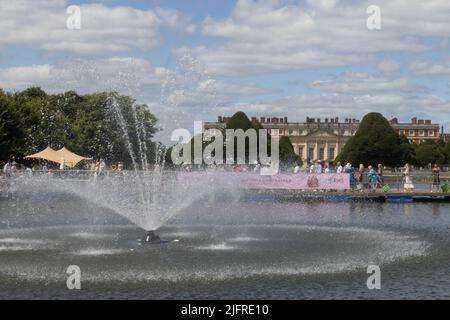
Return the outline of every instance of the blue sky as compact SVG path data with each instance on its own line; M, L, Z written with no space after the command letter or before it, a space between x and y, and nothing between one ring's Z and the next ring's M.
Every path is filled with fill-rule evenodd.
M180 127L191 128L194 120L213 121L219 115L230 115L239 109L251 116L287 116L293 121L303 121L306 116L341 117L349 116L360 118L367 112L380 111L387 117L396 116L405 121L414 116L429 118L450 128L450 3L446 0L376 1L380 11L380 30L369 30L365 24L369 16L365 11L372 1L313 0L243 0L237 1L175 0L164 1L154 0L92 0L88 1L64 0L0 0L0 88L13 92L37 85L50 92L73 90L86 93L103 90L115 90L132 95L141 103L146 103L159 118L164 131L160 135L161 140L167 140L172 129ZM70 4L80 7L81 30L70 30L66 28L67 8Z

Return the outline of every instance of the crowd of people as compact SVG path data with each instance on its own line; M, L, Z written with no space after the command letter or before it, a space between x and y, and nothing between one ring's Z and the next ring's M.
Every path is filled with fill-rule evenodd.
M385 168L382 164L378 164L375 168L371 165L366 166L362 163L356 169L350 162L343 165L340 161L334 165L327 161L316 160L318 161L306 161L302 163L295 163L291 173L296 174L304 173L311 174L328 174L335 173L339 174L344 173L349 175L351 189L359 191L366 190L376 191L378 189L386 188L384 172ZM217 171L225 171L239 173L253 172L254 173L260 173L266 170L275 169L274 162L267 165L262 165L256 160L252 165L231 165L227 164L221 165L198 166L187 164L181 166L182 171L212 170ZM5 179L14 177L20 171L31 177L36 172L52 174L56 172L62 173L67 169L64 163L59 164L59 170L49 170L46 163L39 166L35 165L33 168L25 167L25 170L19 170L20 167L13 157L3 165L2 174ZM102 179L109 173L114 173L115 176L123 176L124 165L122 162L112 165L108 168L105 161L102 158L97 161L90 163L86 172L90 173L94 180L98 180ZM409 164L405 164L401 169L404 191L409 192L413 191L415 188L411 172L412 168ZM440 191L441 181L440 175L441 169L437 164L431 167L431 177L430 187L431 191ZM156 164L155 171L159 167Z

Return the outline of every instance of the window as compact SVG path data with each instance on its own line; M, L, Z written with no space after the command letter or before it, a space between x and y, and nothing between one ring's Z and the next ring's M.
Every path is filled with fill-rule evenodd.
M425 136L425 134L424 130L419 130L419 136L423 136L421 137Z
M333 147L329 149L329 160L334 160L335 158L335 147L334 149Z
M298 151L299 150L298 154L302 159L303 157L303 147L299 147Z
M409 130L409 136L415 136L415 131L413 130Z
M293 135L293 130L291 129L289 129L289 135Z
M319 151L319 158L320 160L324 160L325 158L324 152L324 148L320 148Z
M428 136L434 136L434 130L429 130L428 132Z
M399 130L399 134L402 135L406 134L405 133L405 130Z
M309 148L308 151L308 157L310 160L314 160L314 148Z
M279 129L279 135L283 135L283 130L281 129Z

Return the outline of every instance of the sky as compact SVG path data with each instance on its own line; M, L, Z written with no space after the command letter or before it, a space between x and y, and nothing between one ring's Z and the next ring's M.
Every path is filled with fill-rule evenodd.
M240 110L251 116L287 116L290 121L304 121L306 117L349 117L361 119L368 112L380 112L387 118L397 117L405 122L414 116L442 124L450 133L450 0L300 0L239 0L235 1L185 0L83 0L0 0L0 87L12 93L36 85L51 93L73 90L83 93L112 90L133 96L138 103L146 104L159 119L160 132L156 138L168 144L173 129L184 128L193 131L194 121L215 121L219 115L229 116ZM367 21L373 18L373 12L366 12L371 4L379 8L379 29L368 28ZM66 9L74 5L79 8L79 19ZM68 21L80 21L79 28L68 28Z

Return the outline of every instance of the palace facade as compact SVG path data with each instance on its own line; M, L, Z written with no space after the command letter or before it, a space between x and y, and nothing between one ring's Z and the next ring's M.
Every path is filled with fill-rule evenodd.
M259 121L263 127L273 136L277 137L282 136L288 136L294 148L295 153L300 156L302 160L314 160L319 159L325 161L333 161L340 152L350 137L355 134L360 124L360 120L353 118L345 118L344 121L340 121L339 117L329 118L313 118L307 117L305 122L289 122L287 117L260 117L259 119L252 117L251 121ZM438 140L440 137L440 125L431 123L431 120L420 120L413 118L410 123L399 123L396 117L390 121L392 126L399 134L403 134L412 142L420 143L428 139ZM217 122L204 122L204 129L224 129L230 117L219 116Z

